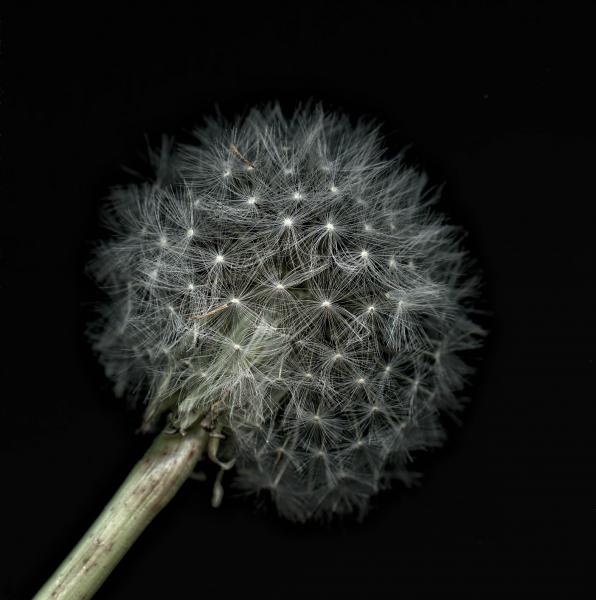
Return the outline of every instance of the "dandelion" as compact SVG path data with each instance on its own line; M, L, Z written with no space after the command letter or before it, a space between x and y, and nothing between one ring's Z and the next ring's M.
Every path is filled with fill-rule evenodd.
M406 165L402 156L386 159L377 127L361 121L355 125L345 116L307 105L286 119L277 104L254 109L236 122L214 121L197 132L197 143L170 148L158 157L158 179L114 189L104 214L113 237L99 247L89 268L108 296L91 331L92 343L117 393L141 398L145 405L143 430L165 428L122 489L138 501L103 514L64 568L58 570L42 598L73 583L72 561L92 555L109 571L121 556L96 557L92 540L103 540L115 519L126 523L126 510L138 510L141 531L155 513L148 515L138 493L149 474L158 482L158 506L168 501L203 455L221 468L213 487L213 506L222 502L224 473L235 467L236 485L255 495L268 495L283 517L300 522L343 514L364 515L371 497L391 479L411 480L407 467L413 451L438 445L444 437L439 415L459 406L457 396L471 371L463 352L481 346L484 330L472 320L479 285L456 229L430 207L437 196L427 191L425 175ZM87 569L74 589L96 590L105 574L90 583ZM166 469L159 458L165 451L171 459Z

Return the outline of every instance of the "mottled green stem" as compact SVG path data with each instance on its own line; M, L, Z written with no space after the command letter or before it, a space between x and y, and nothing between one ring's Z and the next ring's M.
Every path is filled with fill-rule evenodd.
M210 434L202 427L196 426L184 435L162 432L140 460L100 515L78 544L32 600L82 600L91 598L144 529L176 493L182 484L188 477L207 446Z

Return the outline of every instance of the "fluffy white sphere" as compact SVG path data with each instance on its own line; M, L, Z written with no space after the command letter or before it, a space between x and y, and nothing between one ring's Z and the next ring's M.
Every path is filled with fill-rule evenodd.
M155 156L156 180L115 189L105 216L114 236L99 248L91 269L110 296L93 331L94 344L117 392L146 395L145 425L149 427L166 411L172 427L184 431L207 412L214 414L228 436L228 452L237 455L238 482L249 491L268 491L282 514L296 521L365 509L371 496L391 477L408 478L405 466L412 451L441 443L443 432L438 419L440 410L458 407L457 394L470 370L459 354L478 345L484 331L469 318L479 281L468 275L469 262L459 240L459 232L429 207L437 197L425 190L426 176L403 164L402 158L385 159L378 129L362 121L353 126L347 117L326 112L319 106L300 109L288 120L276 104L253 111L232 123L214 120L196 132L196 144L164 149Z

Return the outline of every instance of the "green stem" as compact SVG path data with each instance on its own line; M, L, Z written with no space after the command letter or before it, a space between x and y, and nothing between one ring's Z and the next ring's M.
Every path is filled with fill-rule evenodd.
M85 600L91 598L134 542L163 507L171 500L182 484L188 477L207 446L210 433L198 425L184 435L161 433L134 468L111 500L78 544L32 600Z

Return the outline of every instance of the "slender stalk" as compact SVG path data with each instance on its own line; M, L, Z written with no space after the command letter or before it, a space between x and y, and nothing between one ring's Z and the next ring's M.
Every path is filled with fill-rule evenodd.
M32 600L85 600L91 598L134 542L158 513L172 498L190 474L207 446L210 433L198 425L184 435L161 432L81 540Z

